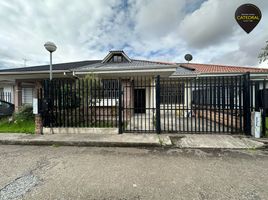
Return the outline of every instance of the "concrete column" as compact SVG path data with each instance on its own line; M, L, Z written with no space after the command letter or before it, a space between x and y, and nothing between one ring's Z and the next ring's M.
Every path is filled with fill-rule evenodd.
M42 116L40 114L36 114L38 115L35 115L35 134L42 134L43 130L43 123Z
M33 96L35 98L39 97L37 95L38 93L38 89L39 91L42 87L42 85L41 81L36 81L35 84Z
M133 107L134 101L133 92L133 88L130 80L122 80L122 86L124 90L124 92L123 105L127 108ZM127 119L131 117L132 114L130 109L126 109L124 114L127 118Z
M14 99L15 111L16 112L18 111L22 104L22 91L21 82L18 80L16 80L15 83Z
M155 102L156 98L156 91L155 78L153 78L151 82L152 86L152 102L153 108L156 108L156 100Z
M39 112L39 114L36 114L35 117L35 134L42 134L43 132L43 121L42 116ZM34 98L38 98L38 89L39 91L42 87L42 85L41 81L36 81L35 84L34 92L33 96Z
M153 77L151 77L150 82L151 87L150 88L150 108L154 108L156 107L155 98L156 100L155 91L155 78ZM152 114L154 113L152 109L150 109L151 114Z

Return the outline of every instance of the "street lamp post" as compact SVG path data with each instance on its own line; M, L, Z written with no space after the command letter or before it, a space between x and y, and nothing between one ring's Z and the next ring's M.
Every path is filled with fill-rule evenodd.
M57 47L56 46L53 42L46 42L44 45L44 46L46 49L46 50L50 52L50 82L52 79L52 54L55 50L56 52Z

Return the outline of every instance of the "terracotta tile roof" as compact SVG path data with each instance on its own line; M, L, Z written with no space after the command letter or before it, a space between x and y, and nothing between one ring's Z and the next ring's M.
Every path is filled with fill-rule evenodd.
M262 68L251 67L233 66L218 65L212 64L206 64L188 63L184 63L179 65L182 67L184 67L188 69L194 70L195 72L202 73L241 73L250 72L254 73L267 72L268 74L268 69Z

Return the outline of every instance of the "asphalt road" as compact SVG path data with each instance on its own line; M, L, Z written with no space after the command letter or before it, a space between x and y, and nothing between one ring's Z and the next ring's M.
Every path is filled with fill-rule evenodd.
M169 149L147 149L125 148L100 148L78 147L48 147L26 146L8 146L0 145L0 199L66 199L84 199L119 200L128 199L132 200L145 199L159 199L163 200L174 199L250 199L268 199L268 152L256 150L234 151L212 151Z

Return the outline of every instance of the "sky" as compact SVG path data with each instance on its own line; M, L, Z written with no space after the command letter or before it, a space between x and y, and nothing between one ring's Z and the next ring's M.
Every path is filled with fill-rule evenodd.
M268 1L264 0L136 0L81 0L77 1L71 0L0 0L0 68L7 68L40 65L49 63L49 55L44 46L45 41L53 41L58 47L57 51L53 53L53 63L69 62L104 58L110 50L123 50L130 58L174 62L185 62L184 55L188 53L193 55L192 63L199 63L262 67L268 67L268 62L259 64L258 55L268 39ZM262 20L249 35L236 23L234 16L235 10L243 3L252 3L259 7L262 12Z

